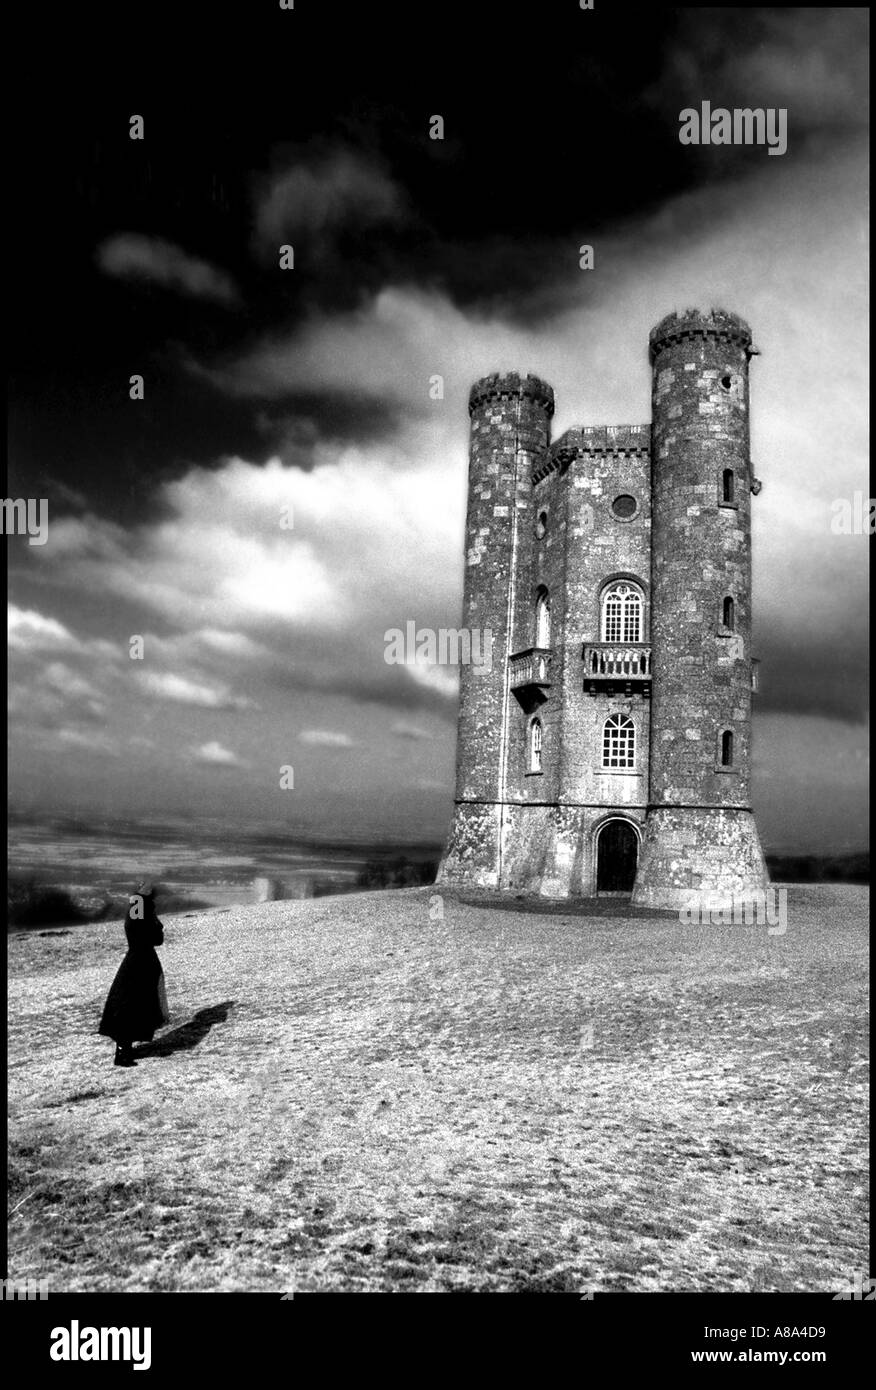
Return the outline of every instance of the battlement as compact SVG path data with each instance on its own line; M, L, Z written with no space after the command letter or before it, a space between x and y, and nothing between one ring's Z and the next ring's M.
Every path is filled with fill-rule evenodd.
M651 445L651 424L647 423L635 425L582 426L566 431L554 445L554 450L574 450L576 455L593 454L617 454L622 453L649 454Z
M564 471L576 458L585 458L589 456L610 457L649 457L651 448L651 424L635 425L584 426L568 430L554 443L544 460L533 472L533 483L539 482L556 470Z
M705 311L690 309L680 313L670 313L651 332L649 338L650 358L652 362L661 350L672 343L699 338L711 338L735 343L743 347L751 355L752 336L750 327L741 317L720 309Z
M522 396L545 408L549 418L553 415L555 406L553 388L540 378L532 374L522 375L516 372L494 373L482 378L472 386L469 401L469 413L471 414L480 406L493 399L515 399Z

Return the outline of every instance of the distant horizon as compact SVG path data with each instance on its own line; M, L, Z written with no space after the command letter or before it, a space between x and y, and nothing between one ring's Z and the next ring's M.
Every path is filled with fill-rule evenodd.
M151 815L120 817L98 812L47 811L10 806L7 811L8 828L25 823L45 828L52 825L89 830L117 827L119 831L173 830L184 829L192 837L230 833L228 837L240 840L268 837L304 846L324 847L349 845L353 846L442 850L445 842L445 835L424 835L404 837L392 832L380 833L375 828L339 833L296 827L276 821L253 822L241 827L237 818L216 815L192 821L191 817ZM766 841L763 846L766 855L804 856L816 858L844 854L855 855L869 852L869 840L825 841L822 836L817 845L796 841Z

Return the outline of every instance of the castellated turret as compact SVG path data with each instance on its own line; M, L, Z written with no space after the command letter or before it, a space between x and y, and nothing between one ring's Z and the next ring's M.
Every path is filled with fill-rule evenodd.
M750 467L748 433L748 369L752 336L742 320L718 311L669 316L652 332L653 424L576 427L552 444L553 390L536 376L492 375L475 384L470 396L471 444L465 555L464 625L490 654L489 664L461 666L455 814L437 882L451 886L509 889L558 898L618 893L648 906L682 907L694 890L721 900L762 889L768 882L749 804L751 670Z
M735 315L690 313L666 317L650 334L650 352L653 372L652 573L654 662L649 813L633 901L654 906L682 906L691 887L725 899L762 890L769 881L750 805L752 661L751 646L751 484L749 409L749 365L753 345L749 326Z
M460 698L457 751L457 804L465 809L456 819L458 839L454 849L457 876L484 886L500 886L502 812L507 796L506 776L511 720L506 693L519 576L526 571L531 549L532 471L547 455L554 404L553 390L536 377L511 374L487 376L472 387L469 404L471 423L463 619L464 628L481 633L479 651L490 654L490 661L460 666Z

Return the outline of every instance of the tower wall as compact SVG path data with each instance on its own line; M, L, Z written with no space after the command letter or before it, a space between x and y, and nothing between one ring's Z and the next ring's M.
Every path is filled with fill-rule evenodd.
M645 634L649 631L650 585L650 426L585 427L565 434L557 447L572 455L565 481L568 514L566 579L563 598L567 639L562 656L564 677L563 740L559 799L561 803L645 808L648 798L649 700L637 689L627 697L620 682L610 694L603 688L590 695L582 658L582 646L601 642L601 594L607 582L619 578L635 579L645 594ZM637 766L634 772L610 773L602 769L602 726L610 714L623 712L635 719L637 742ZM638 507L630 519L617 518L611 507L618 495L633 496Z
M530 509L524 513L517 576L517 587L512 652L522 652L537 645L536 618L537 595L541 589L546 589L550 600L550 686L536 697L532 690L509 694L509 742L506 772L506 792L510 801L539 805L556 803L558 799L563 705L564 594L567 550L565 510L567 502L566 487L553 469L533 489ZM542 771L533 773L529 759L529 727L534 716L541 720L543 735Z
M740 318L719 311L668 316L650 335L653 376L652 539L652 623L653 669L649 812L633 900L647 906L682 907L693 890L724 900L763 889L769 882L750 806L751 692L751 578L749 400L750 329ZM732 735L732 762L723 765L723 735ZM727 599L732 600L732 615L724 613Z
M512 374L487 376L472 387L469 405L471 424L463 615L463 629L491 634L490 666L461 665L457 757L456 807L448 845L439 871L438 882L498 886L500 880L503 813L511 735L507 685L507 660L520 629L521 578L531 569L531 525L532 463L545 457L550 441L550 422L554 407L553 390L537 377Z

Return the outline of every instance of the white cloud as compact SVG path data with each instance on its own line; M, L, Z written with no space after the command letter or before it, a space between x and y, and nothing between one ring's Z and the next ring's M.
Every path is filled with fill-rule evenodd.
M200 762L220 766L237 767L244 766L235 753L215 741L210 741L193 750L194 757Z
M158 698L177 703L208 709L243 709L252 707L253 702L246 697L235 695L224 685L211 685L194 681L175 673L146 671L140 673L141 683L150 694Z
M55 736L59 742L65 745L86 750L89 754L100 753L114 757L119 756L119 750L114 740L108 735L98 730L81 730L74 728L65 728L57 731Z
M371 632L394 626L417 598L419 618L436 628L457 615L461 569L459 537L464 515L464 449L459 451L451 478L441 433L433 431L378 449L315 450L315 466L309 473L272 460L262 467L233 458L217 469L194 469L164 488L161 500L170 515L161 521L133 525L129 532L98 517L57 521L43 550L46 572L54 566L65 584L149 606L178 627L200 634L199 643L254 657L254 634L267 625L313 634L323 649L328 635L359 641L363 625ZM281 528L281 513L293 506L295 530Z
M25 610L9 603L7 613L7 641L10 648L28 651L67 647L74 645L74 639L69 629L55 619L42 614L34 610Z
M243 633L218 629L204 629L191 634L191 640L210 650L216 651L224 656L228 655L240 658L253 658L263 654L263 649Z
M347 734L331 731L314 729L301 731L298 736L300 741L311 746L334 748L350 748L354 746L354 741Z
M413 659L408 661L403 668L415 683L452 698L458 694L459 684L458 668L451 666L442 666L430 663L415 653Z
M97 250L97 262L103 271L112 276L146 281L194 298L210 300L229 306L236 304L240 298L231 277L223 271L164 240L139 234L125 233L108 238Z
M102 707L100 693L91 682L67 664L59 661L52 661L43 670L40 677L54 690L72 700L84 700L90 703L92 708L98 710Z
M512 328L499 317L470 316L439 294L407 286L385 288L355 311L328 317L314 316L291 334L268 337L225 368L192 367L220 388L256 398L283 399L292 390L343 392L353 390L379 400L394 402L411 412L441 416L449 404L430 401L429 380L434 373L444 374L450 364L450 384L465 393L474 377L492 369L497 346L510 363L533 354L533 336L529 330Z

